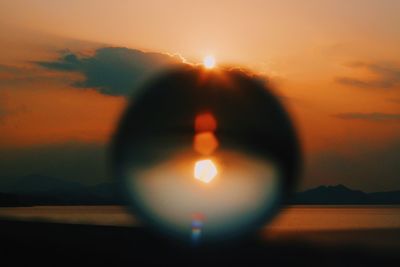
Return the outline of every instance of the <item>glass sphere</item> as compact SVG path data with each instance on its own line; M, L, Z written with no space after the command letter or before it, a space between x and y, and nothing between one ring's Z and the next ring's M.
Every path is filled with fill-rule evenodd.
M112 161L114 173L129 207L140 220L157 232L189 242L200 242L219 241L240 237L259 228L275 215L281 203L293 189L296 179L300 162L300 153L295 131L287 113L279 101L265 84L241 71L227 70L208 70L192 67L185 67L179 69L171 70L154 78L144 85L128 106L119 124L112 143Z

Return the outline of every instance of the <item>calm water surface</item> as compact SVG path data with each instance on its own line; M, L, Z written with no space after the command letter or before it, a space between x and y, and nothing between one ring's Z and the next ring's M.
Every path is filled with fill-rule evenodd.
M268 227L273 229L286 230L335 230L387 228L386 229L400 228L400 205L370 206L361 205L353 206L319 206L315 205L304 206L296 205L283 208L281 212L272 223ZM120 206L36 206L34 207L22 207L0 208L0 217L5 217L17 219L48 221L105 225L137 225L140 223L126 212L125 208Z
M325 245L332 245L341 246L346 245L364 247L386 251L393 250L397 252L400 248L400 205L376 206L321 206L313 205L303 206L298 205L285 207L272 223L264 227L261 232L261 236L266 240L283 240L287 239L294 240L304 240ZM121 206L35 206L37 207L0 208L0 217L24 220L47 221L68 223L125 226L139 226L140 222L132 216Z

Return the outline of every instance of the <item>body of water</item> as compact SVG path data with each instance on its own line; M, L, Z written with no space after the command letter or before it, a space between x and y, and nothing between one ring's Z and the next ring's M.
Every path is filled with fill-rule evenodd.
M296 205L283 208L280 214L269 224L262 229L262 236L271 239L299 239L326 243L369 246L375 248L400 249L400 205L380 205L376 206L364 205L343 205L339 206L321 205ZM33 207L0 207L0 217L10 219L37 221L47 221L64 223L106 225L115 226L140 226L140 222L128 213L124 207L118 206L37 206Z
M366 205L297 205L284 207L279 214L267 228L279 230L296 230L300 231L309 230L330 230L373 229L387 229L400 228L400 205L378 205L374 206ZM68 223L129 226L139 224L139 222L121 206L35 206L33 207L4 207L0 208L0 217L25 220L48 221Z

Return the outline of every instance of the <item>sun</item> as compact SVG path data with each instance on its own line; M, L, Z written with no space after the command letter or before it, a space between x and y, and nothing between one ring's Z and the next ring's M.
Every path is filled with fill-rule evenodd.
M208 69L211 69L215 67L216 63L214 56L210 55L206 55L208 56L204 57L203 62L204 67Z
M208 183L212 181L218 173L217 167L215 165L212 160L208 159L204 159L206 160L200 160L195 163L194 170L194 176L196 179L201 181L205 183Z

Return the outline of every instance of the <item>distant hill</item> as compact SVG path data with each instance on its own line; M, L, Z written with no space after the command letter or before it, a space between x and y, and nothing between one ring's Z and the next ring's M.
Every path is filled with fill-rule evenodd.
M41 174L32 174L24 176L12 180L7 184L0 189L2 192L9 193L24 195L28 194L31 195L41 195L50 193L53 194L69 194L71 193L76 194L83 193L86 189L82 184L75 182L68 181L52 177L40 175Z
M116 196L112 183L105 183L93 186L86 186L76 182L67 181L52 177L35 174L19 177L8 184L0 187L0 206L22 206L45 205L112 205L121 203L121 200Z
M34 174L17 178L7 185L0 187L0 206L22 206L45 205L115 205L123 203L122 199L115 193L115 189L112 183L104 183L93 186L86 186L76 182L67 181L52 177ZM354 190L340 184L335 186L321 186L297 193L287 204L384 204L400 204L400 191L366 193L359 190Z
M10 194L0 193L0 206L3 207L15 207L26 206L26 204L24 200L19 196L18 195Z
M362 191L358 190L354 190L340 184L335 186L321 186L301 192L297 193L294 198L289 202L292 204L400 204L400 191L380 192L370 193L366 193Z

